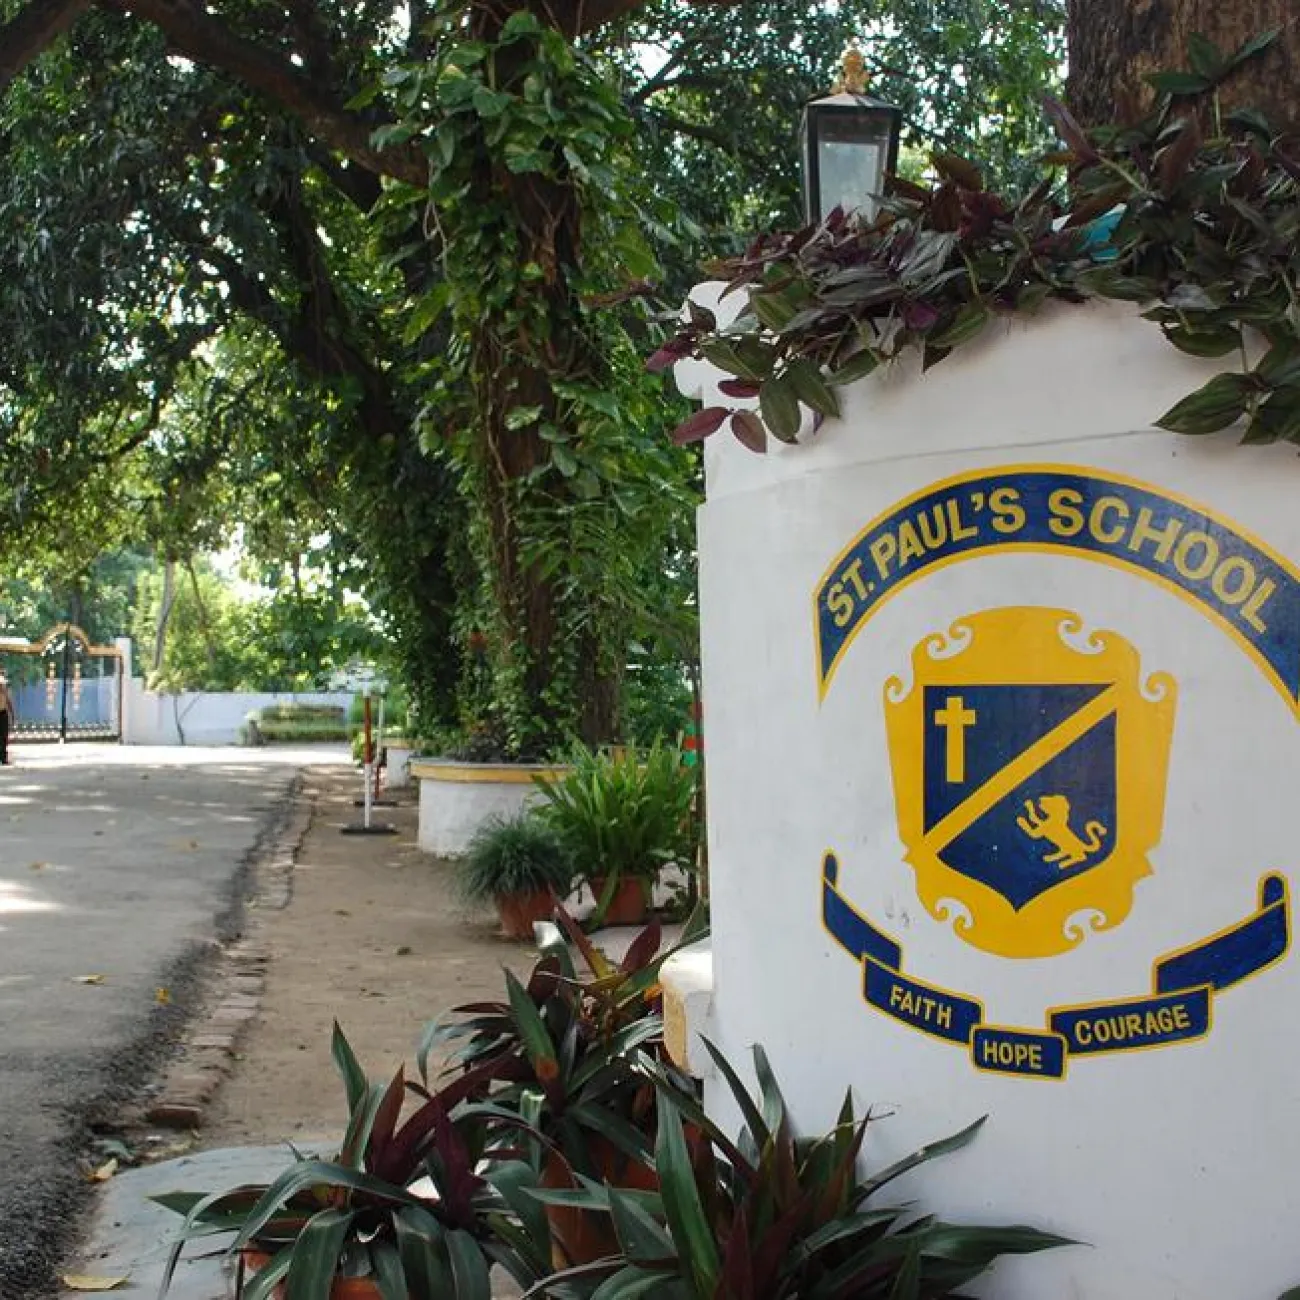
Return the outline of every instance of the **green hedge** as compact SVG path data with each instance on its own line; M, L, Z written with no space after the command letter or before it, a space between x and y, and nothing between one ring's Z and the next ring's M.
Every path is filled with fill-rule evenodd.
M263 721L257 725L264 741L272 743L298 741L334 741L345 742L350 739L350 729L346 723L327 719L278 722L280 721Z
M343 706L318 703L300 703L295 702L269 705L255 711L249 717L260 724L271 723L313 723L317 721L327 721L342 726L346 720L346 711Z
M271 705L248 713L243 731L244 742L251 745L298 742L348 742L351 737L351 729L346 719L346 710L341 706L316 703L285 703Z

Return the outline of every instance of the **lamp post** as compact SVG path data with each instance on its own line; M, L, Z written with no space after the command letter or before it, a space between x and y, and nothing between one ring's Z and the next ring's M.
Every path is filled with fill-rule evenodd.
M862 52L853 46L843 56L841 75L827 96L810 101L804 108L800 130L806 216L810 223L819 223L836 207L872 220L887 177L896 166L902 112L896 107L866 94L868 80Z

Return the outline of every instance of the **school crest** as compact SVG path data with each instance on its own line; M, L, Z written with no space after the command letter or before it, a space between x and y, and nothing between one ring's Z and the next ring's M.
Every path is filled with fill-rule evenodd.
M1011 606L971 614L913 649L910 684L895 676L885 686L885 709L899 831L926 910L976 948L1010 958L1048 957L1073 949L1090 932L1116 927L1128 916L1137 882L1152 871L1146 857L1160 840L1176 699L1175 682L1163 673L1143 678L1136 649L1111 630L1086 633L1080 616L1065 610Z

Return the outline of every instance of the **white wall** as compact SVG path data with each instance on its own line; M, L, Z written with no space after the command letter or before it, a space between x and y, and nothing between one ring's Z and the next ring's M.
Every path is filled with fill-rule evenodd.
M240 743L240 729L250 711L274 704L297 703L333 705L348 710L353 697L347 693L191 693L165 694L145 690L140 679L130 679L125 690L123 743L143 745L234 745Z
M126 637L115 642L123 654L122 744L216 746L240 744L240 730L249 712L276 704L324 704L349 710L354 696L348 692L283 693L262 692L183 692L174 694L148 691L141 679L132 676L131 643Z
M1212 1026L1203 1038L1105 1055L1072 1055L1062 1080L980 1071L968 1046L923 1033L864 1001L864 969L823 926L823 853L838 854L842 896L900 945L904 976L981 1000L984 1022L1044 1033L1051 1008L1150 995L1155 961L1249 917L1264 873L1300 874L1294 791L1300 748L1296 711L1224 623L1143 572L1063 550L991 550L921 572L864 621L820 699L813 602L824 573L866 524L940 481L984 468L1014 480L1028 464L1046 463L1126 477L1209 506L1294 563L1300 556L1300 470L1293 448L1239 448L1239 433L1190 439L1153 429L1150 422L1220 368L1179 354L1128 307L1053 309L1034 321L999 326L922 377L911 359L849 391L843 419L829 421L809 444L752 456L723 431L707 444L708 499L699 522L715 992L705 1028L737 1062L762 1041L803 1124L829 1126L849 1084L859 1103L888 1109L866 1145L875 1166L988 1115L975 1144L898 1186L928 1210L973 1220L1035 1223L1091 1245L999 1265L984 1294L1015 1300L1054 1296L1106 1300L1271 1300L1300 1279L1293 1225L1300 1215L1300 1127L1293 1119L1300 1051L1293 1029L1300 973L1293 955L1212 996ZM1088 630L1109 629L1136 650L1143 674L1170 673L1178 689L1167 782L1154 764L1118 770L1113 861L1136 861L1123 888L1132 908L1080 902L1072 949L1042 957L1003 956L962 938L959 904L928 906L899 829L895 782L920 773L920 745L890 748L884 688L912 689L913 650L975 613L1003 608L1070 610ZM1074 651L1029 653L1012 641L984 680L1059 676ZM1125 835L1154 812L1157 830L1145 877ZM710 367L689 362L678 375L690 395L717 401ZM1279 636L1300 639L1300 614L1280 593L1268 608ZM1089 933L1087 920L1111 908L1111 927ZM1135 732L1121 712L1120 748Z

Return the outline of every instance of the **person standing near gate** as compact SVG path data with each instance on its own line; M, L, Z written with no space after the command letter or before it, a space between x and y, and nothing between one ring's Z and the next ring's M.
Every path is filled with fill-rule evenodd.
M0 765L8 765L10 761L8 752L9 736L12 725L16 722L16 712L13 699L8 686L7 677L0 671Z

